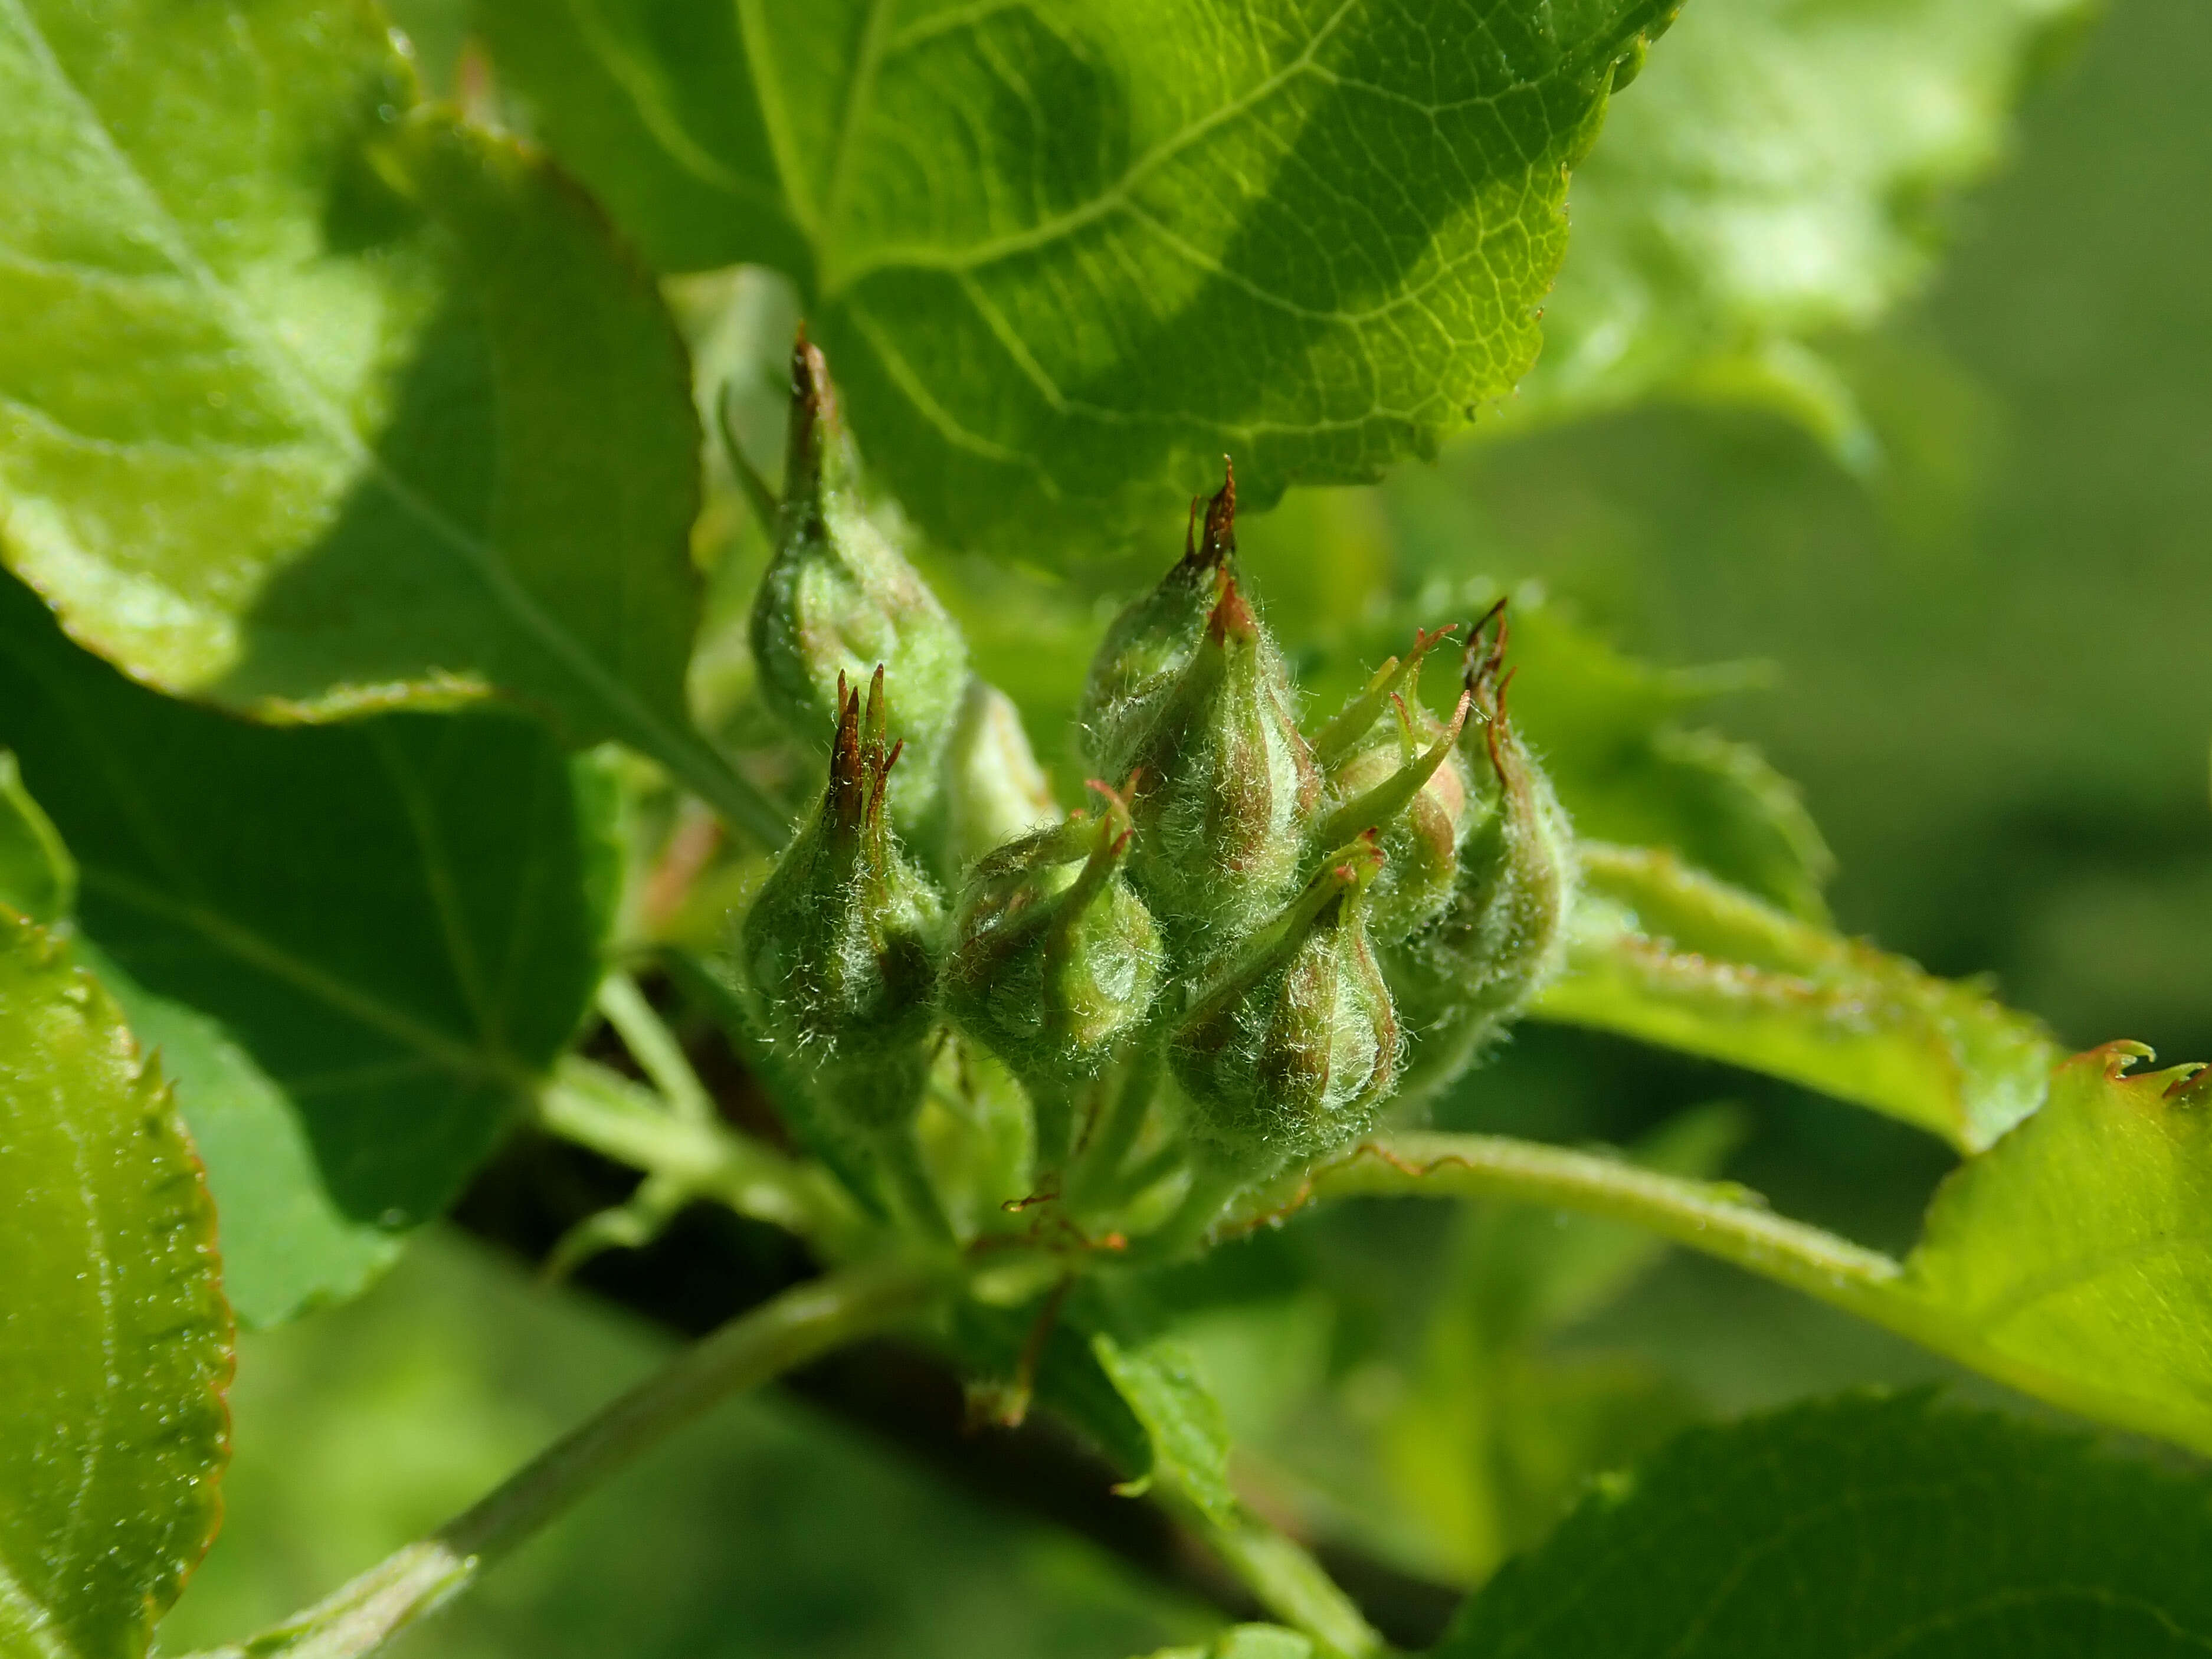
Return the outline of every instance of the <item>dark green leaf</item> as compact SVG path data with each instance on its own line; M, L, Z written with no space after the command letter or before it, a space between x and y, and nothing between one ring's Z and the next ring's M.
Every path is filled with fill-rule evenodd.
M0 748L0 904L42 924L66 918L76 901L76 872L58 831L21 784L19 765L11 751Z
M188 1142L155 1070L143 1065L118 1011L99 986L70 964L62 942L18 916L0 912L0 1651L11 1659L133 1659L211 1537L220 1511L215 1486L227 1455L230 1322L219 1286L213 1210Z
M1605 139L1573 179L1573 246L1546 313L1547 349L1518 405L1537 418L1622 404L1657 392L1757 401L1796 415L1856 464L1874 458L1847 377L1819 349L1823 335L1868 327L1923 282L1934 262L1942 198L1986 173L2002 154L2022 72L2045 35L2087 10L2081 0L1863 0L1811 7L1762 0L1698 0L1667 40L1663 66L1618 100Z
M1970 1152L1985 1147L2039 1104L2060 1049L2036 1020L2002 1007L1970 988L1929 977L1911 963L1798 920L1695 871L1665 852L1593 846L1583 848L1584 884L1575 917L1568 974L1546 991L1534 1009L1540 1018L1597 1027L1778 1076L1912 1122Z
M74 635L149 683L269 717L316 718L504 691L553 717L576 742L615 737L659 758L722 805L744 794L689 728L683 677L698 603L688 550L698 441L684 352L650 280L615 248L589 204L517 145L410 108L414 80L370 8L335 0L239 13L145 0L26 0L0 18L0 480L6 561L56 608Z
M1536 351L1536 313L1565 245L1564 172L1595 136L1614 68L1669 12L1666 0L1456 0L1425 6L1316 0L1032 0L993 6L845 0L805 7L601 0L551 9L521 0L482 0L478 12L496 58L550 141L664 270L764 261L793 275L873 459L914 514L939 536L1040 553L1141 531L1170 538L1186 499L1233 451L1246 495L1264 505L1291 483L1361 480L1465 423L1474 404L1509 391Z
M1887 1401L1857 1396L1686 1435L1635 1475L1601 1485L1537 1553L1508 1566L1470 1601L1436 1653L1438 1659L2166 1659L2212 1646L2212 1491L2201 1475L2181 1476L2101 1455L2081 1442L1997 1416L1936 1407L1923 1395Z
M268 730L171 701L135 685L66 642L29 593L0 582L0 738L20 754L25 781L59 827L82 872L78 920L87 937L123 970L115 989L171 1059L222 1208L224 1247L234 1296L248 1319L266 1322L358 1285L386 1249L382 1237L441 1211L574 1029L596 983L610 861L577 770L536 723L500 714L385 715L339 727Z

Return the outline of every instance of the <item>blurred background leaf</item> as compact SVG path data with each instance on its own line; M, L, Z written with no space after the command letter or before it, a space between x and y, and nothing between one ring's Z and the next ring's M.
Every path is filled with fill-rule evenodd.
M526 1653L550 1659L703 1659L746 1654L790 1659L972 1659L977 1653L1112 1659L1203 1637L1219 1620L1152 1589L1064 1535L988 1511L780 1396L732 1401L547 1532L408 1642L421 1659L482 1659ZM451 1235L431 1234L367 1297L313 1321L243 1339L227 1528L161 1636L167 1654L231 1639L283 1616L464 1508L538 1448L659 1364L668 1340L571 1293L528 1286L508 1264Z

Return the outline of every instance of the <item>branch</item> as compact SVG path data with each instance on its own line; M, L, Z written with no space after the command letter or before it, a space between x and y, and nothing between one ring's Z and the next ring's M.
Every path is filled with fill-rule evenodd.
M939 1284L935 1274L906 1263L878 1263L797 1285L684 1350L663 1370L547 1449L471 1509L424 1540L408 1546L314 1607L242 1644L195 1656L191 1659L359 1659L466 1588L493 1564L614 1473L729 1395L757 1385L836 1346L892 1324L925 1304Z

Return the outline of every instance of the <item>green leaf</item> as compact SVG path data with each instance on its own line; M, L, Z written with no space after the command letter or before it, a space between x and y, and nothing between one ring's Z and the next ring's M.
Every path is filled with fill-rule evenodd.
M1591 845L1583 848L1584 885L1574 917L1568 972L1538 1000L1538 1018L1608 1030L1788 1079L1914 1123L1968 1151L1982 1150L2038 1107L2060 1050L2038 1021L2000 1006L1968 987L1932 978L1908 962L1804 922L1695 871L1667 852Z
M1613 406L1659 392L1761 401L1799 416L1855 462L1872 459L1846 378L1818 349L1824 336L1867 328L1923 283L1935 263L1944 198L1988 173L2003 154L2020 82L2047 35L2089 9L2079 0L1857 0L1811 7L1776 0L1698 0L1668 39L1662 72L1641 80L1611 115L1606 141L1577 172L1571 191L1573 246L1546 313L1547 349L1518 405L1538 418Z
M398 1255L402 1237L380 1218L354 1218L334 1200L310 1132L313 1104L286 1092L222 1023L183 1001L150 993L88 938L72 941L72 957L102 982L121 1008L141 1048L157 1055L202 1161L220 1215L226 1291L241 1325L258 1329L280 1324L316 1307L349 1298L367 1287Z
M1931 1322L1966 1333L1979 1367L2057 1403L2212 1453L2212 1073L2191 1066L2130 1076L2124 1068L2151 1052L2139 1043L2116 1042L2069 1060L2053 1073L2048 1103L1991 1149L1954 1170L1939 1190L1898 1289L1926 1308Z
M1091 1339L1096 1358L1147 1433L1152 1448L1152 1475L1180 1495L1217 1525L1235 1525L1241 1508L1228 1480L1229 1433L1221 1407L1197 1375L1190 1354L1170 1338L1157 1337L1140 1344L1124 1344L1102 1331Z
M1215 1550L1269 1612L1310 1633L1329 1653L1360 1659L1381 1653L1383 1645L1357 1608L1302 1546L1259 1517L1239 1500L1229 1481L1230 1436L1221 1406L1199 1375L1190 1353L1170 1336L1124 1341L1100 1330L1091 1340L1097 1359L1143 1426L1152 1445L1152 1472L1135 1491L1157 1482L1195 1516ZM1254 1656L1276 1651L1262 1644Z
M551 9L524 0L479 0L478 15L506 80L527 99L538 128L664 270L757 260L792 274L873 459L917 519L942 538L1036 553L1142 532L1164 538L1230 450L1251 505L1268 504L1290 483L1361 481L1465 424L1474 404L1509 392L1537 349L1536 313L1564 248L1564 173L1595 137L1614 70L1669 14L1668 0L1454 0L1431 6L1310 0L1036 0L977 7L845 0L806 8L700 0L592 0Z
M19 765L11 751L0 748L0 903L35 921L47 924L67 916L75 903L76 872L58 831L21 784Z
M21 917L0 912L0 1652L10 1659L133 1659L211 1537L220 1512L215 1486L227 1455L230 1326L218 1281L212 1208L187 1139L155 1069L143 1064L115 1006L96 983L70 966L61 942Z
M235 13L149 0L26 0L0 13L0 554L58 611L73 635L150 684L268 718L311 719L504 692L556 720L574 742L616 738L659 758L754 832L783 828L690 731L683 677L699 599L688 553L698 444L684 354L651 281L614 246L591 207L521 147L411 106L414 78L371 8L335 0Z
M0 580L0 738L20 755L24 779L59 828L82 872L78 919L116 993L173 1068L222 1211L228 1279L242 1315L262 1324L357 1287L389 1252L388 1236L440 1212L571 1035L595 987L612 869L591 769L570 762L537 723L504 714L388 714L337 727L267 730L174 702L137 686L67 642L30 593Z
M1916 1395L1890 1401L1856 1395L1686 1435L1633 1475L1602 1484L1535 1553L1508 1566L1468 1602L1435 1653L1437 1659L1860 1659L1874 1654L1936 1659L2063 1655L2068 1659L2172 1659L2212 1646L2212 1578L2202 1568L2212 1544L2212 1487L2203 1479L2106 1457L2078 1440L1991 1414L1942 1408Z

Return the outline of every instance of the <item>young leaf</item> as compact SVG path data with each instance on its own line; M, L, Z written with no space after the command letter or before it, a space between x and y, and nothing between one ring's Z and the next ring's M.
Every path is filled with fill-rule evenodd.
M322 719L374 708L507 693L553 718L574 742L617 738L662 761L757 834L783 828L690 730L682 680L698 603L688 550L698 441L684 353L650 280L623 258L587 204L518 145L410 108L414 79L372 9L335 0L245 13L111 0L88 6L26 0L0 21L0 307L12 324L0 346L0 554L58 611L73 635L152 684L267 717Z
M1329 1653L1355 1659L1380 1653L1382 1644L1356 1607L1302 1547L1259 1518L1237 1498L1228 1480L1230 1438L1220 1405L1197 1374L1188 1352L1170 1337L1124 1343L1103 1330L1092 1337L1093 1352L1151 1438L1153 1480L1195 1513L1213 1547L1269 1611L1317 1638Z
M2002 154L2021 78L2046 36L2087 10L2081 0L1917 0L1905 7L1863 3L1804 7L1760 0L1699 0L1667 42L1664 70L1621 100L1606 141L1577 172L1571 189L1574 244L1546 315L1547 349L1518 404L1538 416L1615 405L1659 392L1759 400L1801 416L1852 459L1864 460L1861 420L1843 377L1807 342L1838 330L1865 329L1925 280L1937 246L1936 203L1988 172Z
M2191 1066L2129 1076L2124 1068L2149 1049L2122 1042L2071 1058L2054 1073L2048 1102L1987 1152L1962 1164L1940 1188L1899 1289L1926 1306L1932 1322L1964 1334L1976 1352L1969 1362L2057 1403L2212 1453L2212 1073Z
M186 1138L155 1069L143 1064L113 1004L50 934L17 915L0 911L0 1652L28 1659L127 1659L143 1651L149 1632L210 1540L220 1512L215 1485L227 1456L230 1322L218 1284L212 1207Z
M1912 1122L1970 1152L1984 1148L2039 1106L2059 1048L2040 1024L1960 985L1932 978L1910 963L1802 921L1654 850L1586 846L1583 850L1584 890L1576 915L1569 971L1540 998L1537 1017L1607 1030L1775 1075Z
M1431 452L1480 401L1507 392L1536 351L1536 313L1565 246L1564 173L1595 137L1614 71L1672 12L1667 0L1601 0L1562 9L1522 0L1457 0L1427 7L1294 0L1079 0L950 9L850 1L817 7L602 0L551 9L521 0L478 0L478 15L503 74L526 98L555 151L586 179L663 270L765 261L793 275L876 460L912 513L941 537L1037 550L1167 523L1231 449L1245 498L1263 506L1291 483L1366 480L1393 459Z
M1103 1331L1092 1336L1092 1348L1102 1366L1146 1431L1152 1447L1152 1474L1218 1525L1234 1524L1240 1505L1228 1481L1229 1434L1220 1406L1196 1375L1189 1355L1169 1338L1125 1345Z
M82 868L78 921L103 971L119 965L112 988L173 1067L222 1205L228 1273L242 1313L258 1324L356 1288L389 1251L386 1236L438 1213L572 1032L595 987L611 872L579 772L540 726L508 714L386 715L336 728L259 729L147 692L66 642L30 593L0 579L0 733Z
M1859 1395L1686 1435L1637 1473L1600 1486L1540 1549L1505 1568L1463 1607L1435 1659L1763 1659L1911 1654L1914 1659L1978 1659L1998 1654L2090 1659L2175 1659L2212 1645L2212 1579L2202 1569L2212 1543L2212 1488L2203 1480L2102 1455L2081 1441L1996 1415L1937 1407L1921 1394L1888 1401Z

